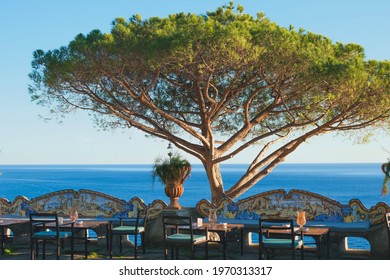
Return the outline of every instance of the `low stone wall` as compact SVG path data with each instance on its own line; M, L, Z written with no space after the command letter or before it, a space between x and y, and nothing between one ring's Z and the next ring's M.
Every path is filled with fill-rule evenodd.
M138 211L148 208L150 217L152 218L158 215L160 211L168 205L163 200L156 200L147 206L141 198L134 197L127 201L99 192L88 190L82 190L76 191L71 189L67 189L46 194L30 200L23 196L16 197L12 203L4 198L0 198L0 210L3 216L16 217L28 217L30 213L44 213L57 212L59 216L69 216L70 209L75 208L78 212L80 218L104 218L135 217Z
M318 194L300 190L292 190L287 193L284 189L280 189L258 194L235 202L227 198L223 199L219 205L214 206L207 200L203 200L199 201L196 207L200 216L207 217L211 208L216 209L218 222L243 223L247 232L257 232L259 218L263 217L270 218L281 218L296 219L296 212L304 210L306 213L307 225L317 227L326 227L330 228L331 240L331 252L336 255L346 253L346 237L361 237L367 239L371 246L371 258L384 258L387 254L387 240L384 223L385 213L390 211L390 207L386 204L381 202L368 209L357 199L353 199L346 205Z
M56 212L59 216L68 217L71 209L75 208L78 212L80 219L90 218L97 219L106 219L124 217L136 217L137 212L148 208L148 217L152 220L158 217L160 213L167 205L163 200L156 200L147 206L142 199L138 197L134 197L127 201L99 192L88 190L81 190L77 191L69 189L49 193L30 200L23 196L17 196L11 203L8 199L0 198L0 212L4 218L28 218L30 213L51 213ZM12 231L14 235L14 239L16 243L29 242L28 236L29 228L29 223L14 225L9 227ZM104 244L106 232L105 227L93 228L97 235L99 242Z
M380 259L387 258L387 232L384 220L385 213L390 211L390 207L384 203L379 203L368 209L357 199L352 200L346 205L317 194L300 190L292 190L288 193L281 189L255 195L235 202L227 198L223 199L216 208L219 222L241 223L245 225L246 234L244 239L247 249L253 248L250 244L249 233L257 231L259 217L286 218L295 218L295 212L299 210L305 210L309 226L322 226L331 228L331 257L336 257L346 252L345 238L353 236L367 239L371 246L370 254L372 259ZM61 216L67 217L71 208L76 208L80 218L108 219L122 217L135 217L138 211L148 208L148 218L146 238L148 246L159 246L163 243L162 220L162 215L169 214L192 216L194 220L199 217L206 218L213 205L207 200L200 200L194 208L189 207L178 210L167 209L167 204L161 200L155 200L147 206L141 198L134 197L127 201L98 192L87 190L81 190L77 191L69 189L47 194L30 200L23 196L18 196L11 202L4 198L0 198L0 211L4 217L23 217L27 219L30 212L56 212ZM11 226L16 242L28 242L29 223ZM95 229L101 244L105 244L105 227Z

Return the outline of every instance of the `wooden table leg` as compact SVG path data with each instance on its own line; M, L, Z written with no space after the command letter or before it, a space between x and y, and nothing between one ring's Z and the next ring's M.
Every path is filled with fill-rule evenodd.
M1 254L4 255L5 247L5 241L4 228L5 227L1 226L2 237L1 238Z

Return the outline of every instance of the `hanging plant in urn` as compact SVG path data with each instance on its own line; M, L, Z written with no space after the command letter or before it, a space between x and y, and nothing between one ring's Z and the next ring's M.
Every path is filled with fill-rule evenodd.
M178 202L179 197L183 195L184 189L183 184L190 174L191 170L191 164L179 154L170 154L169 158L163 159L159 158L155 160L152 173L153 174L153 178L158 177L165 186L164 190L166 195L170 198L170 203L167 208L174 209L182 209Z

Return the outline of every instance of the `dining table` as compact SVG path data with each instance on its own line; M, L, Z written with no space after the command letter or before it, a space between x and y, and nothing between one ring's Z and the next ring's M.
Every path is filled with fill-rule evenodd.
M221 223L202 223L202 225L197 226L194 228L201 230L208 230L208 232L214 232L218 234L221 238L221 240L219 241L215 241L221 243L223 247L223 259L226 259L227 255L227 239L228 233L235 231L239 231L239 235L237 239L234 240L240 242L240 251L241 257L243 254L243 248L244 226L243 224Z
M92 220L78 220L73 223L73 229L75 233L74 238L76 240L82 240L84 244L84 251L85 259L89 258L88 257L89 230L92 230L98 227L102 226L106 227L106 241L107 239L106 245L107 251L109 247L108 241L110 239L108 238L109 232L109 221L103 220L97 220L99 219L94 220L90 219ZM64 224L58 226L62 229L68 229L72 227L71 223L69 223L65 220L64 219ZM80 234L77 233L79 232Z
M91 219L71 221L70 219L60 219L59 222L59 228L62 230L68 230L72 229L74 232L74 237L73 235L74 240L81 240L84 244L84 256L86 260L88 257L88 252L89 234L89 230L93 230L103 225L106 229L106 245L107 251L109 248L108 239L109 231L109 221L107 220ZM45 227L49 228L51 227L55 227L54 223L50 224L46 224Z
M301 231L303 234L303 236L308 236L312 237L315 241L315 248L318 254L318 259L322 258L321 257L321 253L322 245L324 242L327 248L327 259L329 259L329 250L330 244L329 246L330 238L330 229L326 227L318 227L306 226L304 227L294 227L294 233L297 235L301 235ZM271 227L268 231L271 234L283 234L283 232L279 230L275 231L273 231ZM290 230L286 229L286 235ZM306 241L304 244L307 245ZM325 238L325 243L324 241Z

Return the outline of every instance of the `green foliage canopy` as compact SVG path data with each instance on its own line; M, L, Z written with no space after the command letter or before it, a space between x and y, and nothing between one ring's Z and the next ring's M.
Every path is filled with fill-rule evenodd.
M365 61L363 47L353 44L333 43L329 38L300 29L280 27L260 13L255 18L244 13L241 5L236 8L231 4L204 15L179 13L163 18L154 17L144 20L137 14L127 21L122 18L115 19L111 32L106 35L95 29L87 35L80 34L67 46L47 51L38 50L34 52L31 77L33 83L30 87L32 100L40 104L51 107L53 112L62 114L77 109L87 110L94 114L96 122L104 128L134 127L154 136L170 141L183 150L200 159L204 165L209 178L214 201L225 194L235 198L253 185L267 174L289 154L310 137L332 131L347 131L376 126L384 127L389 124L390 106L389 83L390 61ZM263 147L255 157L243 177L229 191L225 192L218 167L219 163L229 159L255 143L260 143ZM281 144L268 153L268 148L277 142Z

